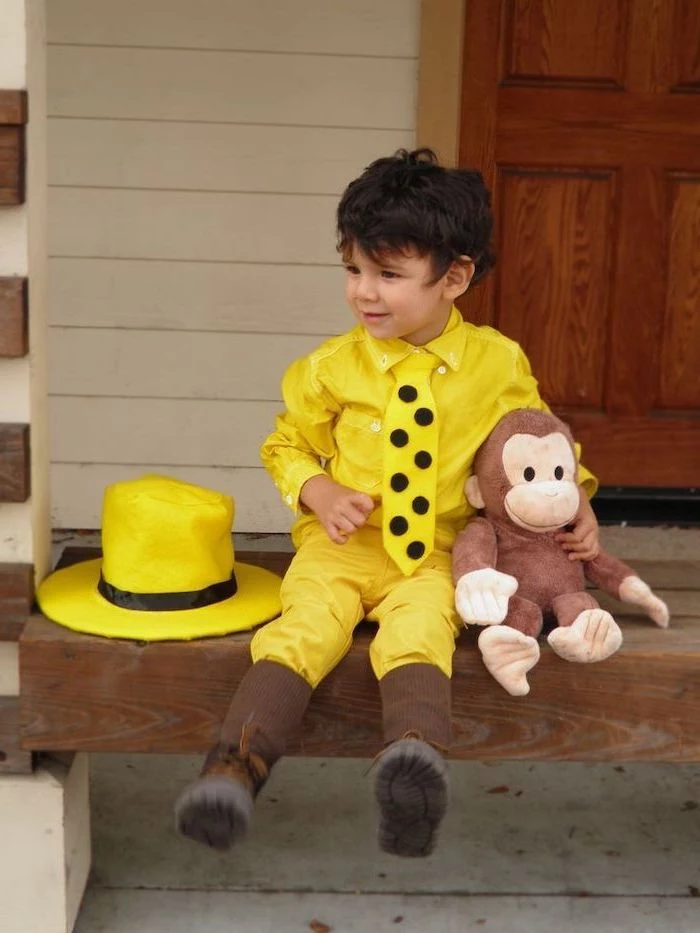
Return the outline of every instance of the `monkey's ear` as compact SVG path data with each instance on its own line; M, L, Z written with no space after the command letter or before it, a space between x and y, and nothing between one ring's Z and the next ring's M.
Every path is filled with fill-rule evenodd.
M476 476L472 475L467 479L466 486L466 492L467 498L471 505L477 509L482 509L485 507L485 503L481 493L479 482Z

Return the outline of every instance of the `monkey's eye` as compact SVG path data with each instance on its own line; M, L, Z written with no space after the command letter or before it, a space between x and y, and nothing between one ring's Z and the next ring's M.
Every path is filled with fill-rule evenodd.
M535 477L535 470L531 467L526 467L523 474L524 478L527 482L531 482Z
M564 470L562 466L557 466L554 471L554 473L555 479L560 480L563 478L564 474Z

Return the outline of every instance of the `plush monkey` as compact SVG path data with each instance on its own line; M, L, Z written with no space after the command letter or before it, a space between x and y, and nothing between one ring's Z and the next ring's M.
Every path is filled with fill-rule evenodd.
M537 638L543 628L543 614L553 614L557 625L546 638L555 652L567 661L596 662L611 656L622 644L622 632L612 616L585 589L585 579L623 601L638 605L661 627L669 626L668 608L631 568L603 550L593 561L571 561L553 535L572 521L579 507L578 463L569 427L552 415L543 411L520 409L505 415L476 454L473 475L467 480L467 498L483 514L471 520L458 536L453 549L453 572L456 608L465 623L484 626L477 642L487 669L512 696L528 694L527 672L538 662L540 652Z

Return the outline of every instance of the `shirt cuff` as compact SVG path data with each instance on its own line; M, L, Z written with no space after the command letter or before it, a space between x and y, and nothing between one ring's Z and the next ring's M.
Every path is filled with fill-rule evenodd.
M286 475L283 484L281 483L278 487L285 503L292 511L297 516L301 510L301 505L299 499L302 488L308 480L317 475L327 475L326 471L318 464L312 464L300 464Z

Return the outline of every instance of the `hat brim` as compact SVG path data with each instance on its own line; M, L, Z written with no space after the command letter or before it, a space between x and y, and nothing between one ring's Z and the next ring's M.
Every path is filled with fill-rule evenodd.
M43 614L52 620L73 630L106 637L145 641L184 640L222 635L248 630L277 616L281 610L280 594L281 578L270 571L253 565L236 562L235 573L238 586L236 594L228 599L202 608L173 611L142 611L125 609L113 605L98 592L97 587L103 560L98 558L73 565L50 574L40 585L37 592L37 601Z

